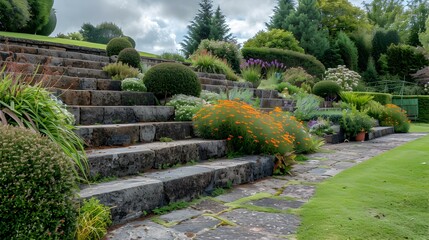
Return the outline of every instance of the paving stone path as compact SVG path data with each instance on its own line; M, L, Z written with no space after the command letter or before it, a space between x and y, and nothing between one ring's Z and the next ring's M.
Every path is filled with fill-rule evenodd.
M110 231L106 239L136 240L138 239L153 240L218 239L256 239L260 240L295 239L295 235L300 222L297 210L312 197L318 183L337 174L342 171L393 148L421 137L426 134L412 133L408 134L394 134L362 143L355 142L324 146L320 153L306 155L310 160L294 165L293 176L272 177L250 184L239 186L220 196L200 199L188 208L181 210L177 210L167 214L144 219L132 222Z

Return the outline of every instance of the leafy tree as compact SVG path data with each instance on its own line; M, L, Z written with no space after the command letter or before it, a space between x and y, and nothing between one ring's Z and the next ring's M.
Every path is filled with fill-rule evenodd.
M323 56L325 51L329 48L328 32L321 28L321 15L317 5L317 0L299 0L299 4L296 12L291 14L285 21L288 28L300 42L300 46L304 49L306 53L316 56L319 60Z
M429 15L429 0L413 0L415 1L410 1L409 6L411 13L409 21L410 27L410 32L407 43L410 45L415 46L421 46L421 44L419 40L419 34L426 31L426 27L425 22Z
M28 3L30 11L31 17L29 21L27 22L26 26L19 30L20 32L24 32L32 34L36 34L47 24L48 24L51 13L52 5L53 7L54 0L28 0Z
M387 52L388 47L392 44L396 45L400 43L400 38L397 32L398 31L393 30L387 31L383 30L380 30L376 31L372 40L372 54L374 61L378 61L381 55ZM380 70L381 65L377 63L377 70Z
M365 12L359 8L354 6L347 0L317 0L321 10L322 18L322 22L323 26L329 29L330 36L336 36L338 32L342 31L346 33L350 33L360 29L369 30L371 27L366 17Z
M266 25L269 31L270 30L275 29L279 29L288 30L288 27L285 20L286 20L288 16L295 12L294 5L294 1L292 0L277 0L277 5L274 9L274 14L270 19L270 20Z
M226 22L226 19L221 10L219 5L216 10L212 19L210 34L210 38L211 40L222 41L232 41L234 38L230 32L230 29Z
M11 31L16 32L20 29L26 26L27 23L30 19L30 15L29 8L27 0L0 0L0 31Z
M419 38L420 42L424 48L428 51L429 51L429 16L426 21L426 31L419 34Z
M198 13L188 27L188 33L185 38L181 44L184 53L187 58L197 49L200 42L205 39L209 39L212 27L212 18L213 14L212 7L212 0L202 0L199 4L200 8L198 11Z
M328 68L335 68L339 66L340 65L344 65L344 62L341 55L340 54L340 50L338 44L335 42L331 43L330 44L330 48L326 50L321 60L321 61L327 69Z
M372 46L371 43L371 35L368 33L364 31L353 32L349 37L354 43L358 51L359 56L358 57L358 69L359 69L361 73L367 69L368 62L371 55Z
M83 24L80 31L79 31L82 35L84 40L90 42L105 44L106 44L112 39L116 37L122 37L123 33L121 29L115 24L110 22L104 22L100 24L96 26L95 26L89 23L87 23Z
M248 48L255 47L260 47L275 48L295 51L299 52L304 53L304 49L299 46L299 42L295 39L294 35L290 32L279 29L274 29L267 32L263 31L259 31L255 36L244 43L244 47Z
M381 28L388 29L390 28L392 24L396 21L397 17L404 12L404 5L403 7L404 0L373 0L369 3L364 2L364 6L367 13L367 16L370 23Z
M348 68L354 71L357 71L358 65L358 53L357 49L355 45L347 35L343 32L339 32L338 34L336 43L337 43L339 49L339 53L341 56L344 62L347 67Z
M429 62L423 54L417 51L414 47L407 45L391 45L388 49L386 53L387 62L388 68L389 73L393 75L397 75L404 78L408 81L412 81L412 78L410 74L414 73L423 68L429 64Z
M57 23L57 19L55 9L51 9L51 12L48 23L39 31L40 36L41 35L48 36L55 30Z

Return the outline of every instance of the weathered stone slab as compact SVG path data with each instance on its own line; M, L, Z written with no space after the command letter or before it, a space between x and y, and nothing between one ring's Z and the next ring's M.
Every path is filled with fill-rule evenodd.
M258 228L248 230L248 228L239 226L240 227L222 226L215 229L205 232L201 234L198 234L196 239L206 240L219 239L225 239L232 240L236 239L257 240L283 240L286 238L281 237L277 237L274 235L266 233L260 233Z
M161 143L156 143L151 146L151 149L155 151L156 153L154 165L154 168L161 169L166 167L170 167L180 163L181 164L185 164L191 161L197 161L200 159L198 153L198 144L196 143L182 144L182 142L175 142L165 143L159 142Z
M172 212L165 214L159 217L162 220L168 223L179 222L189 219L194 218L202 214L203 214L203 212L192 209L184 209L180 210L176 210Z
M131 240L136 239L149 240L188 240L189 238L183 233L170 228L168 228L152 222L149 220L144 221L139 221L128 224L123 227L114 230L109 233L106 237L110 240Z
M282 200L269 198L266 198L262 199L255 201L248 202L248 204L262 207L266 207L273 208L281 210L294 209L300 208L304 203L305 202L298 201Z
M253 174L253 179L261 179L265 177L271 176L273 175L274 163L274 156L245 156L247 157L237 158L233 160L248 162L252 164Z
M195 218L184 221L179 224L172 227L175 230L186 234L186 236L191 237L196 236L196 234L200 232L207 231L210 229L215 228L221 221L217 219L211 217L205 216L201 216L196 218Z
M142 215L144 211L149 211L164 204L163 182L152 179L141 177L137 177L132 179L116 181L91 186L80 191L81 198L87 198L96 197L103 204L111 207L112 220L115 225L128 220L137 218Z
M208 213L216 214L229 208L218 202L209 199L205 199L207 200L204 200L195 205L191 206L194 209Z
M208 162L198 165L201 166L206 167L214 170L214 177L213 190L218 187L223 188L233 185L237 185L254 181L253 176L253 171L252 167L253 165L249 162L238 161L230 160L223 160L221 161L212 162Z

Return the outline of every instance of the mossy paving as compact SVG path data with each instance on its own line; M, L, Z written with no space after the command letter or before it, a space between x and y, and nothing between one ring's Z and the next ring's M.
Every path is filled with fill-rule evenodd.
M296 239L296 230L300 223L299 213L300 207L308 201L313 196L318 183L337 174L342 171L383 152L423 136L418 134L397 134L362 143L356 142L324 146L321 152L314 154L306 155L309 160L296 165L292 176L276 176L249 184L239 186L229 190L225 190L225 194L215 197L204 197L192 203L190 207L180 210L175 210L170 213L142 220L129 223L109 233L108 239L242 239Z

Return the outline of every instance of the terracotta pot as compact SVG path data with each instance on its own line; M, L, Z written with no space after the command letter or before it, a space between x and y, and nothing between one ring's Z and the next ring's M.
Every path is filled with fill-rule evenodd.
M360 132L356 135L355 140L361 142L363 142L365 139L365 132L361 131L363 132Z

